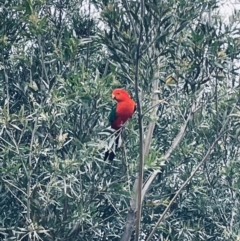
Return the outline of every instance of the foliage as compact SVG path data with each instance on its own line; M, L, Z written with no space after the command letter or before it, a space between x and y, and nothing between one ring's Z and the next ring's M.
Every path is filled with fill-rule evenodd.
M239 116L239 92L238 63L240 47L239 36L239 18L237 10L226 21L220 16L219 9L220 3L216 1L159 1L151 0L145 1L144 18L140 18L141 3L137 1L93 1L88 3L81 1L36 1L32 0L16 1L2 1L0 28L0 102L1 106L0 117L0 174L0 240L120 240L123 236L133 196L133 187L139 163L139 138L137 117L133 117L124 130L123 146L112 163L103 162L104 147L109 136L106 131L108 115L112 105L110 98L111 89L117 86L127 88L136 99L134 86L137 60L139 64L138 88L142 105L145 145L150 142L150 148L144 164L144 183L157 170L161 170L153 180L143 200L142 210L141 236L145 240L176 192L192 173L216 140L216 144L207 159L173 203L154 235L154 240L238 240L240 224L239 199ZM185 122L187 126L178 145L173 149L169 158L164 159ZM158 104L153 108L153 98L164 99L168 104ZM150 125L154 125L153 136L148 137ZM140 29L143 34L138 46ZM93 14L93 8L100 14ZM140 59L136 54L140 49Z

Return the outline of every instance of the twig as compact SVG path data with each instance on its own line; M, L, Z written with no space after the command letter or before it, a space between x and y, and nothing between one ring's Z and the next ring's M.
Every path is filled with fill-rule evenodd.
M144 0L141 0L141 7L140 5L141 11L141 15L140 28L138 41L137 43L136 56L135 83L135 91L137 103L138 116L139 134L139 143L140 141L139 148L139 154L140 158L139 169L138 186L137 195L137 211L136 224L136 228L135 241L138 241L139 239L140 234L141 218L142 200L141 202L143 178L144 162L144 153L143 132L143 128L142 113L141 102L142 102L139 96L138 86L139 84L139 68L140 50L142 37L143 29L143 20L145 9L145 4Z
M7 180L3 178L2 179L2 180L15 188L21 192L27 197L27 193L26 193L21 189ZM25 206L25 205L24 204L24 206Z
M6 67L5 66L3 67L5 80L6 86L6 99L4 99L8 102L7 103L5 102L7 109L6 107L7 111L7 115L8 115L7 117L9 117L9 106L10 99L9 90L9 80L8 75L6 71Z
M17 154L21 153L19 151L19 147L16 142L13 136L12 132L11 130L11 134L8 130L7 128L6 131L6 132L9 137L12 141L14 143Z
M108 74L107 73L109 66L109 60L107 60L106 63L104 70L104 72L102 76L103 77L104 77Z
M91 9L90 0L88 3L88 24L87 29L88 27L87 31L88 39L90 35L90 21L91 13ZM88 72L89 63L90 47L90 43L89 41L87 45L87 49L86 64L86 71Z
M155 92L158 88L159 80L159 71L156 71L155 73L155 77L156 77L152 84L152 93L153 91L152 98L152 106L146 111L142 114L142 119L144 115L151 110L154 109L151 114L152 119L153 118L156 117L157 109L158 108L154 108L159 105L159 102L158 97ZM156 122L152 120L149 124L148 126L148 130L146 136L144 144L144 154L145 158L147 156L149 152L150 146L152 139L153 133L155 126Z
M168 104L169 103L164 100L158 100L157 103L154 104L150 107L144 112L143 111L142 117L151 110L156 107L162 103Z
M110 198L108 195L104 195L106 199L110 202L110 204L116 212L120 218L121 219L123 220L123 217L120 213L122 212L118 210L117 207L115 207Z
M43 49L41 43L41 38L39 34L37 37L37 38L40 51L42 66L45 77L48 85L50 84L46 68L44 60L44 56Z
M26 173L28 182L27 185L27 218L30 223L31 204L30 206L31 189L31 183L32 167L32 154L33 144L35 136L35 133L37 129L38 117L36 117L34 121L34 127L32 133L30 146L29 163L29 169L30 169L29 173Z

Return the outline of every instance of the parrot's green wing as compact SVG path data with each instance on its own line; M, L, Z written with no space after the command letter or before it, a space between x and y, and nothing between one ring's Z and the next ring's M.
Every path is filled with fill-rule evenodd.
M108 160L111 161L113 160L115 156L116 148L118 147L118 143L119 135L116 137L113 133L111 140L110 138L109 144L106 151L105 152L104 160L105 162L108 158ZM117 116L116 112L117 104L115 104L112 108L109 115L109 118L108 118L111 125L113 123Z
M111 111L109 115L109 122L111 123L115 120L117 116L116 111L117 105L114 105L111 110Z

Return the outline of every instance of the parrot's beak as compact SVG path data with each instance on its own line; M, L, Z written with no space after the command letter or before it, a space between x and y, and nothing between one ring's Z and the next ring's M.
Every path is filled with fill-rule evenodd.
M115 99L116 97L113 93L112 95L112 99Z

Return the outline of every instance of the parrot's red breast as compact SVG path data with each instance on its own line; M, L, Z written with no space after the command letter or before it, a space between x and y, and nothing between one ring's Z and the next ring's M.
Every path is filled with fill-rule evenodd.
M112 128L113 128L117 130L130 118L131 118L136 108L136 104L127 91L123 89L119 88L115 89L114 89L112 93L112 98L116 100L117 104L116 105L112 110L110 114L109 119Z

